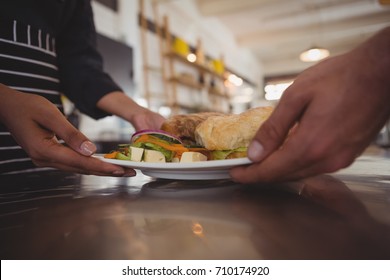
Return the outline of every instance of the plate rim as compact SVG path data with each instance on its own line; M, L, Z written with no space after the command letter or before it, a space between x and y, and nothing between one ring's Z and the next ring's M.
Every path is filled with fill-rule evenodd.
M251 164L252 162L248 157L222 160L216 160L204 161L193 163L155 163L139 162L122 160L114 159L109 159L103 158L104 154L96 154L92 157L94 157L105 162L136 169L148 169L171 170L186 170L190 169L195 170L203 170L209 168L226 168L243 165Z

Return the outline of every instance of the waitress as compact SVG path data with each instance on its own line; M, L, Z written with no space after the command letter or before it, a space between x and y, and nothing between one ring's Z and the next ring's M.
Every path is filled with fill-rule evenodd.
M61 1L45 0L36 1L26 0L2 0L0 4L0 174L21 173L44 170L49 167L53 167L73 172L99 175L130 176L135 174L133 170L127 170L90 157L96 150L95 145L69 123L62 114L61 94L66 95L80 111L96 119L114 114L130 122L136 130L149 128L154 129L159 128L164 118L160 115L140 106L124 94L120 87L102 69L102 59L96 48L96 34L90 0L65 0Z

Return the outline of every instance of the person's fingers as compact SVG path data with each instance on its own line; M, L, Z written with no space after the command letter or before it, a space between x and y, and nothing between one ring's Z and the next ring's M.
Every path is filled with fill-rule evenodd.
M364 149L364 145L358 146L345 143L341 140L337 140L337 135L321 134L321 129L325 126L319 126L314 122L303 120L288 140L284 144L281 148L275 151L262 161L245 167L239 167L232 169L230 174L234 180L243 183L252 183L258 181L283 181L300 179L324 173L330 173L350 165L353 161Z
M132 118L132 124L134 127L136 131L144 129L160 129L162 124L165 120L165 118L158 114L150 111L145 111L145 112L135 115Z
M282 149L277 150L267 157L263 161L246 166L236 167L230 170L230 174L234 181L242 183L268 182L277 181L283 181L288 173L289 174L307 165L304 161L298 161L295 159L303 157L296 157L297 155L304 154L304 151L301 151L302 147L298 146L294 151L294 154L288 152L286 146ZM292 147L291 142L288 146Z
M4 100L7 101L7 106L3 106L5 111L3 118L9 130L16 141L27 153L35 164L39 166L58 168L67 171L88 174L111 176L134 176L136 172L132 169L128 169L101 161L90 156L96 151L95 145L89 141L87 137L70 124L58 109L58 108L46 99L39 96L12 91ZM57 140L57 136L66 142L67 146L63 145ZM23 108L19 113L11 108Z
M122 171L113 171L115 172L107 171L109 172L97 170L92 167L88 167L88 169L82 168L73 167L59 163L55 163L50 166L61 170L70 172L88 175L104 176L119 177L132 177L136 175L136 171L133 169L126 169ZM91 158L90 159L96 160L98 159Z
M295 180L305 178L324 173L331 173L347 167L353 163L357 156L359 156L361 152L356 152L354 149L352 150L345 149L344 151L330 151L328 155L322 158L322 160L313 162L305 167L302 167L301 169L293 171L290 173L285 175L285 180Z
M48 166L58 168L67 171L94 175L117 176L133 176L137 173L132 169L125 169L121 167L107 163L93 157L89 157L81 155L69 148L64 146L54 140L47 140L44 151L44 156L41 152L39 155L33 155L32 159L37 166Z
M321 157L326 149L312 143L317 143L313 140L318 134L308 134L307 131L311 131L310 125L300 124L288 140L284 143L282 147L273 152L261 162L255 162L248 166L238 167L231 170L230 173L234 180L243 183L253 183L257 181L267 182L274 181L284 181L295 175L294 173L307 168Z
M248 157L255 162L259 162L276 150L284 143L292 127L296 124L303 112L307 103L306 99L301 97L290 89L293 85L286 90L284 95L268 119L261 126L248 148Z
M46 129L53 132L60 138L65 141L66 144L79 153L86 156L89 156L96 152L96 146L82 133L73 126L63 115L56 111L48 116L42 116L41 114L37 122Z

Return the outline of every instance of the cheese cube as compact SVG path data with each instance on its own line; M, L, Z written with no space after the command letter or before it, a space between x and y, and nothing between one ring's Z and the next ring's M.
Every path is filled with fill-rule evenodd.
M131 160L134 161L139 162L143 159L142 158L144 152L144 149L142 148L134 147L130 147L131 151Z
M165 156L160 152L159 151L149 150L145 149L144 152L144 161L147 162L152 162L156 163L161 162L166 162Z
M179 158L175 157L174 157L171 162L175 163L179 163L180 162Z
M184 152L181 157L180 163L189 162L194 162L203 161L207 161L207 157L204 155L198 152Z

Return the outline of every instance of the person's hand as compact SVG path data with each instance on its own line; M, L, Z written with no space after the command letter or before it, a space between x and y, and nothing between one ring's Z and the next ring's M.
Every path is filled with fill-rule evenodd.
M230 174L235 181L245 183L264 181L274 181L293 180L324 173L333 172L349 165L359 156L375 137L385 123L390 114L390 87L388 77L389 57L388 50L384 50L382 60L373 59L379 54L373 54L374 50L366 44L349 53L325 60L303 72L285 92L278 105L267 121L262 125L248 149L248 156L254 163L248 166L233 168Z
M159 114L149 110L146 109L135 115L132 118L131 122L134 127L136 131L144 129L160 129L161 126L165 119Z
M116 176L135 176L135 171L131 169L127 169L103 162L90 156L96 151L95 145L91 142L79 131L70 124L59 110L54 105L44 98L36 95L22 93L9 88L0 84L0 119L8 128L12 135L18 143L28 154L36 166L47 167L52 167L67 171L85 174ZM62 138L67 145L64 145L59 142L57 137Z
M133 126L136 131L146 129L160 129L161 126L165 119L163 116L139 105L133 100L122 92L113 92L106 95L99 100L97 104L97 107L105 111L120 117L130 122Z

